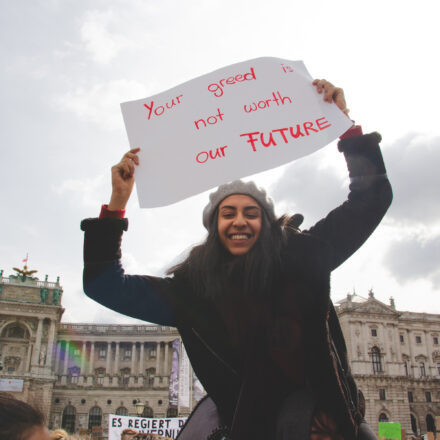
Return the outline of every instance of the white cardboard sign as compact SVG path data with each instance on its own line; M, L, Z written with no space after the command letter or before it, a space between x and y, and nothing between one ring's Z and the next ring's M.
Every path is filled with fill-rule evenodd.
M165 206L229 181L276 167L309 154L325 146L347 130L353 123L333 104L326 103L312 84L312 79L303 62L269 57L258 58L228 66L184 83L165 92L147 98L120 104L131 148L141 147L140 164L136 172L137 192L141 208Z
M121 434L126 429L133 429L140 433L149 433L156 434L168 438L176 438L187 418L147 418L127 416L122 416L109 414L108 425L108 440L121 440Z

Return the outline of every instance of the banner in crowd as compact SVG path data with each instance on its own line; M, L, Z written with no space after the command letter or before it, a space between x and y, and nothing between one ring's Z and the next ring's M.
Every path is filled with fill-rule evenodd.
M24 383L23 379L10 379L6 378L4 379L0 379L0 391L18 392L22 392Z
M169 406L173 408L177 408L178 406L179 378L179 366L180 344L180 339L176 338L172 344L172 362L170 378L169 389Z
M343 114L335 104L326 103L312 84L312 79L303 62L269 57L263 57L231 65L189 81L157 95L120 104L131 148L140 147L140 163L136 172L136 183L140 206L144 208L165 206L232 180L276 167L312 153L326 145L343 133L352 125L352 121Z
M184 346L182 342L180 349L181 357L180 355L179 376L179 393L178 398L179 408L181 407L190 408L191 402L190 380L191 372L190 363Z
M379 426L378 435L380 439L401 440L401 424L399 423L383 422L379 422Z
M175 439L186 420L186 418L146 418L116 415L110 414L108 422L109 431L108 432L108 440L122 440L122 435L125 430L129 429L137 431L137 433L148 433L161 435L161 436Z

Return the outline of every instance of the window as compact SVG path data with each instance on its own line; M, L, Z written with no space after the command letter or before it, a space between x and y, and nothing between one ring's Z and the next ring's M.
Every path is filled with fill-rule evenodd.
M400 342L403 343L404 343L404 335L401 334L400 337Z
M128 360L132 358L131 357L132 352L130 348L126 348L128 349L125 349L124 354L124 360Z
M412 391L408 391L408 399L409 403L413 403L414 402L413 393Z
M438 345L439 343L438 337L433 337L433 343L434 345Z
M419 364L420 370L420 377L426 377L425 364L424 362L420 362Z
M96 382L97 385L103 385L104 381L104 378L106 370L103 368L99 368L95 370Z
M80 373L80 368L76 366L69 369L69 373L70 383L75 384L77 384Z
M405 376L409 376L408 366L408 362L406 361L404 361L403 366L404 364L404 368Z
M377 335L377 329L371 329L371 336L376 337Z
M124 416L128 416L128 409L124 407L118 407L116 411L116 415Z
M385 389L379 389L379 399L383 401L386 400L386 393Z
M440 374L440 363L437 363L437 368L439 376Z
M176 417L178 416L178 412L177 408L173 407L169 407L171 408L168 408L167 413L167 418L170 417Z
M73 352L74 356L78 357L76 356L80 356L81 352L80 349L74 349L74 350Z
M153 409L150 407L145 405L144 410L142 414L142 418L143 417L151 418L154 417Z
M105 360L107 352L106 348L103 347L99 349L99 359L103 360L104 358Z
M88 429L91 429L96 426L101 426L102 422L102 410L98 407L92 407L89 413L89 420Z
M426 423L428 432L436 432L436 428L433 416L430 414L429 413L426 417Z
M411 427L414 434L417 434L417 424L415 416L412 414L410 414L411 423Z
M129 384L130 374L130 369L128 368L124 368L126 369L122 369L121 372L122 381L123 385L127 385Z
M426 391L425 394L426 402L432 402L432 398L431 393L430 391Z
M28 332L20 326L9 326L7 330L7 337L12 338L17 338L21 339L28 338Z
M416 336L415 339L417 344L421 344L422 343L421 336Z
M62 429L64 429L70 433L74 433L75 431L75 427L76 411L74 407L70 405L69 405L65 407L65 408L62 415Z
M381 362L380 351L378 347L373 347L372 352L372 360L373 370L374 374L381 373L382 371L382 366Z
M387 422L389 421L388 417L385 413L381 413L379 417L379 422Z

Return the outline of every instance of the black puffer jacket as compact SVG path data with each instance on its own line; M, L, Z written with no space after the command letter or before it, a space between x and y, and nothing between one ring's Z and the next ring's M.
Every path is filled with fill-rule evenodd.
M338 319L330 299L330 273L358 249L376 228L391 203L392 195L379 147L380 136L376 133L368 134L339 141L339 150L343 152L347 162L351 180L348 200L307 231L290 233L283 253L284 285L302 316L307 377L311 387L324 406L330 408L345 439L356 439L362 417L357 390L348 365L346 347ZM120 262L120 244L123 231L128 227L127 219L85 219L81 226L85 233L84 256L84 291L90 297L105 306L124 314L158 324L174 326L178 328L195 372L217 407L224 423L230 426L244 396L253 391L246 388L247 379L237 360L237 354L227 336L227 331L218 313L209 301L196 298L190 286L185 280L171 277L163 278L125 274Z

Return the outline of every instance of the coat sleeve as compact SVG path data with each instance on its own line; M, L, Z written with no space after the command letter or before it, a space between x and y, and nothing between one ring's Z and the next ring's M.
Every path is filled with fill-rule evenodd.
M85 232L84 245L84 260L83 283L84 292L88 296L102 305L120 313L136 318L161 325L176 326L175 311L172 292L174 287L172 278L160 278L137 275L126 275L120 261L121 255L120 247L123 231L128 229L128 219L94 218L81 221L81 229Z
M377 132L369 134L343 139L338 144L339 151L343 152L349 169L350 182L348 199L307 231L303 231L318 237L326 242L331 250L330 261L330 270L335 269L354 253L364 243L381 221L392 201L392 189L387 177L385 167L379 145L381 138Z

